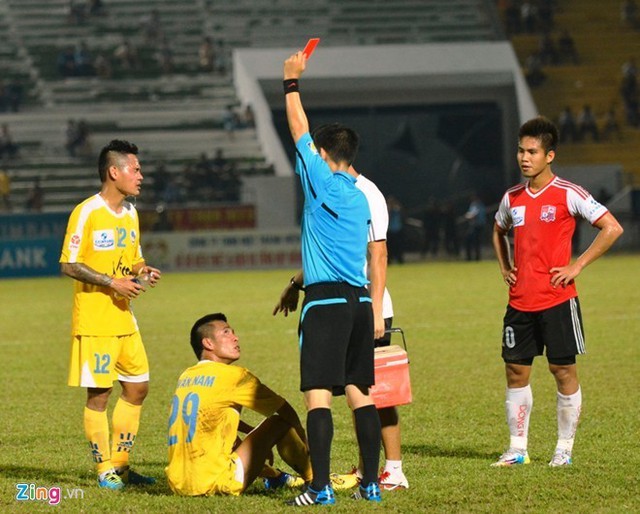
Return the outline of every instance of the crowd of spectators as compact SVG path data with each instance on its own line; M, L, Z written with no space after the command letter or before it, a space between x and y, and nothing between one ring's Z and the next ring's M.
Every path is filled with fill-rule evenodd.
M33 212L41 212L44 205L44 192L41 186L40 181L40 177L35 177L33 183L28 192L27 197L25 203L25 210Z
M622 140L622 133L615 106L613 105L608 108L606 112L596 115L589 104L585 104L580 112L576 116L570 106L565 107L558 117L559 138L562 143L572 143L586 141L589 136L593 142L612 140L614 133L618 141Z
M24 210L28 212L41 212L44 205L44 192L40 183L40 177L36 176L26 196L24 203ZM6 169L0 167L0 213L5 212L12 212L14 205L11 197L12 191L11 177Z
M92 154L90 139L90 131L88 123L83 119L68 119L65 134L65 148L69 156L73 157L80 156L91 156Z
M0 167L0 212L7 212L11 211L12 207L11 202L11 179L9 174L6 169Z
M94 76L96 73L95 62L92 54L86 42L80 40L76 46L68 46L61 51L58 56L56 66L61 77L66 78L78 76Z
M570 65L578 65L580 61L579 53L569 29L559 29L555 28L555 14L559 7L557 0L496 0L504 22L505 31L509 37L519 34L538 35L538 46L524 59L525 76L529 85L533 88L544 83L547 77L545 66Z
M88 0L84 1L76 0L69 0L67 10L67 20L70 25L84 25L89 19L99 17L105 15L107 11L105 6L103 0Z
M198 61L200 71L207 72L212 72L220 74L225 74L228 70L228 66L224 44L223 40L215 40L209 36L205 36L202 41L198 50Z
M95 58L86 41L79 42L75 47L69 46L59 51L56 64L58 74L63 78L83 76L96 76L100 78L110 78L120 75L135 76L144 69L149 72L148 63L155 63L155 70L164 75L170 75L176 71L176 53L171 35L164 29L159 9L154 9L140 17L137 23L141 38L134 43L131 38L123 35L120 43L110 50L98 52ZM197 49L192 70L225 74L229 71L228 52L223 41L206 35ZM68 12L69 23L80 25L91 23L91 18L102 19L108 15L106 8L101 0L91 0L85 3L77 0L70 0Z
M574 39L567 28L556 28L555 23L555 15L561 3L554 0L496 0L503 19L506 33L510 36L520 34L538 35L538 46L524 59L524 73L530 87L536 87L544 83L547 78L546 66L579 65L581 61ZM566 106L557 118L562 142L580 142L589 139L596 141L617 139L622 140L621 126L616 107L617 102L612 102L609 108L596 113L589 104L585 104L576 115L571 106ZM623 64L620 91L626 123L634 127L640 127L640 111L638 98L637 69L634 57ZM636 0L623 0L620 10L621 25L638 30L638 8Z
M507 35L511 36L515 34L526 33L530 34L547 31L551 30L554 24L554 17L557 6L557 0L505 0L497 2L503 18Z
M635 58L632 57L622 65L622 79L620 87L620 92L624 107L626 120L629 125L636 128L640 128L640 114L638 84L638 70L635 62Z
M23 98L23 88L22 84L19 80L14 78L6 82L0 78L0 113L7 112L19 112Z
M0 159L4 159L7 158L11 159L15 158L18 154L19 150L19 146L14 140L13 136L7 123L3 123L0 130Z
M525 75L530 86L534 87L543 83L546 78L546 74L543 66L573 65L578 65L580 61L579 55L573 38L567 29L563 29L555 38L550 31L545 31L539 35L538 49L529 54L525 62Z
M246 104L244 107L240 106L236 106L232 104L228 104L225 108L222 118L222 125L229 139L233 141L236 130L241 129L251 128L255 127L255 120L253 110L250 104Z
M204 151L196 160L187 162L179 174L169 172L165 163L161 161L156 164L155 168L150 174L152 181L153 201L167 205L174 205L185 202L239 202L242 182L236 162L227 158L222 149L217 149L212 159Z
M639 30L640 26L638 18L638 6L636 0L624 0L621 5L620 11L621 21L622 25L629 27L635 30Z

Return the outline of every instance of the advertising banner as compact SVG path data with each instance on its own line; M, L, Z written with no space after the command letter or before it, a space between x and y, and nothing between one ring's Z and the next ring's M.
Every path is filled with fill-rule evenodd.
M13 277L29 277L53 275L59 274L59 260L62 242L62 237L41 238L6 240L0 238L0 278Z
M148 263L165 271L200 271L297 267L301 266L300 243L300 231L296 228L291 229L257 232L253 230L228 232L214 231L205 231L186 233L145 233L142 238L143 254Z

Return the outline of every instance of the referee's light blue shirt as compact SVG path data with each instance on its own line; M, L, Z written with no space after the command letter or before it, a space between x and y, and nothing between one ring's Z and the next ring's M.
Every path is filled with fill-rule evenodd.
M333 172L319 154L314 145L310 134L306 133L296 143L296 172L300 177L305 199L302 223L302 260L305 285L321 282L346 282L354 286L363 286L369 283L365 274L368 229L370 222L369 206L365 196L355 185L356 179L346 172Z

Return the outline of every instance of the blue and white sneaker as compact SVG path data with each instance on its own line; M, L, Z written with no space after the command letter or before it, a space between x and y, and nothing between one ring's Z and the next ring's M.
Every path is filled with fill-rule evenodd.
M108 471L101 474L98 478L98 483L100 488L116 491L122 490L126 486L122 480L113 469Z
M364 488L361 484L358 489L351 497L353 499L359 499L376 502L381 502L381 495L379 486L377 482L371 482Z
M298 507L316 505L331 505L335 504L335 495L331 486L327 485L319 491L314 490L309 486L306 491L285 503L288 505Z
M549 464L550 467L557 467L568 466L572 464L572 456L571 451L567 450L560 449L556 449L556 450Z
M278 470L280 471L280 475L276 477L266 478L262 479L264 480L265 489L270 490L274 490L279 489L284 487L291 488L300 487L304 485L304 481L301 477L292 475L288 473Z
M526 450L511 448L509 450L501 455L497 462L490 465L493 467L509 467L511 466L528 464L530 463L530 459Z

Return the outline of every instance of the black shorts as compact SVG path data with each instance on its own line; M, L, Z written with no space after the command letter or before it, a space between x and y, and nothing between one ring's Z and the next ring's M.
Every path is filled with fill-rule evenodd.
M551 361L556 360L560 363L569 363L562 360L572 357L575 363L575 355L586 353L582 325L582 320L578 298L573 298L561 304L542 311L532 312L523 312L508 306L504 317L502 341L502 357L505 362L516 362L529 359L543 354L546 346L546 358Z
M374 340L374 347L376 348L381 347L390 346L391 340L391 333L385 333L382 337ZM393 317L384 319L385 326L385 330L389 330L392 326Z
M367 387L375 383L374 372L373 314L370 296L366 288L351 286L345 283L322 283L308 286L302 306L299 332L300 338L300 349L301 391L316 389L331 389L334 395L344 394L344 387L349 384L359 385Z

